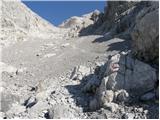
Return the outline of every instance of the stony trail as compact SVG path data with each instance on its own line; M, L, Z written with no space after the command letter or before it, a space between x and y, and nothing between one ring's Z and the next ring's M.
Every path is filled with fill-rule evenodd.
M87 37L83 37L75 39L69 40L39 40L32 40L33 38L28 41L22 42L23 43L18 43L12 46L2 49L2 62L15 67L18 68L25 67L29 71L36 76L37 80L46 78L47 76L52 77L56 77L57 75L61 75L68 70L69 70L78 65L84 64L88 62L89 65L98 59L101 60L105 60L105 59L109 54L113 54L117 51L114 52L110 51L106 52L107 50L107 45L112 44L115 42L117 43L119 41L107 41L103 43L93 43L93 41L97 38L102 37L100 36L89 36ZM119 40L120 42L124 40ZM121 49L123 48L118 48Z
M125 42L121 39L105 41L101 43L94 41L103 37L99 35L94 35L96 36L91 36L79 37L67 40L65 39L50 39L44 40L46 39L31 38L27 41L17 43L8 47L2 49L2 62L17 69L22 69L22 72L10 73L2 74L2 79L5 83L4 85L8 94L13 94L18 96L20 103L23 102L32 95L36 96L39 92L48 93L43 91L56 91L57 95L53 97L58 101L63 103L66 101L62 99L68 99L73 97L72 92L77 92L76 99L82 99L81 92L80 88L76 87L72 87L67 89L66 86L75 86L81 83L78 81L74 81L69 78L74 67L80 65L93 66L96 62L100 62L105 61L109 54L114 54L123 48L123 46L117 48L117 51L110 51L106 52L110 45L114 44L114 42ZM78 104L73 100L69 100L70 104ZM32 92L34 91L30 90L36 87L38 87L38 91ZM36 117L36 114L29 116L32 118ZM10 99L6 96L4 96L5 99ZM45 98L40 97L40 101ZM64 93L68 91L72 93ZM7 103L3 105L6 107L5 105L10 103ZM88 104L85 101L84 104ZM68 94L69 96L65 95ZM43 106L43 104L40 105Z

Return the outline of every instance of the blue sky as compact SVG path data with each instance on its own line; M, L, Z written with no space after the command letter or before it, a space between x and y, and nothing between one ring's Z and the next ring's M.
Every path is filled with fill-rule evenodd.
M37 13L37 14L51 23L57 26L58 25L68 18L74 16L80 16L87 13L94 11L96 9L101 10L99 11L104 11L104 7L106 3L106 1L23 1L24 4L28 6L31 10Z

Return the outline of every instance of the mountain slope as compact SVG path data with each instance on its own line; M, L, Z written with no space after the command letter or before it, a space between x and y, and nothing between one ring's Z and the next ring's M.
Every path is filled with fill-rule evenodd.
M2 26L2 31L1 29L2 36L1 41L1 45L7 45L11 43L15 43L17 41L22 41L26 40L26 37L29 36L45 38L47 38L51 37L55 35L59 29L54 26L45 20L43 19L35 13L33 12L27 7L24 4L17 0L15 1L8 1L2 0L2 20L1 18Z

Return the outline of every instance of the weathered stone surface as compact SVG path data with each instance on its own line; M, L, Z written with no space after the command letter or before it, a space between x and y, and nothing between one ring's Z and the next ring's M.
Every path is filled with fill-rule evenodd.
M115 25L119 17L123 15L121 14L136 4L136 2L121 1L115 1L117 2L113 1L109 1L107 4L105 11L105 16L104 16L106 21L108 24L106 27L108 30Z
M88 92L95 93L98 86L99 86L100 82L100 81L97 77L96 75L92 75L91 78L88 78L88 82L87 83L82 89L83 92Z
M27 108L31 108L33 106L37 103L37 99L34 97L32 96L30 97L26 100L24 104Z
M91 109L95 109L99 107L104 107L104 104L108 104L107 105L112 102L128 102L130 95L140 96L141 96L148 91L154 89L157 78L155 69L148 65L138 60L133 58L130 53L127 53L123 52L118 54L117 54L110 57L107 62L105 72L104 72L102 80L100 80L101 82L96 92L95 93L95 99L90 102L90 107ZM148 99L148 95L147 98L145 99Z
M29 109L27 109L29 116L29 118L37 118L42 117L40 118L44 118L46 117L42 115L44 115L46 111L49 107L48 103L45 101L41 101L43 100L39 101L33 106Z
M108 90L104 91L100 94L102 94L100 98L101 102L102 100L102 105L107 102L109 103L113 101L114 96L114 92L111 90Z
M6 114L7 118L15 118L15 116L19 117L17 116L24 112L26 111L26 107L18 104L13 104L10 110L9 111L8 110Z
M149 2L149 7L147 7L142 10L138 14L136 18L136 23L134 28L131 34L132 35L133 45L133 49L135 56L144 61L145 61L158 64L159 60L159 40L159 9L158 2L153 1L155 2Z
M49 118L52 119L57 119L68 118L72 118L73 117L70 112L69 113L68 107L67 107L64 105L58 104L53 107L54 108L49 109Z
M147 93L141 96L140 99L140 100L145 101L154 100L155 98L155 93L154 92L151 92Z
M12 104L17 103L21 100L20 99L19 96L15 95L16 94L9 93L2 91L4 92L0 93L1 97L1 102L0 100L1 104L1 107L0 108L2 112L7 112L12 106Z
M157 87L155 92L156 96L156 98L160 99L159 98L159 87Z
M122 119L134 119L134 114L132 113L125 113L122 115Z
M107 103L104 103L103 107L110 110L112 112L116 112L118 109L118 104L114 103L110 103L106 102Z
M98 17L100 13L100 11L96 10L92 12L84 15L80 17L74 16L70 18L65 21L60 25L59 26L59 27L66 28L74 28L76 33L77 30L77 32L83 28L87 27L92 24L98 20Z
M27 40L27 37L35 36L36 37L38 36L42 38L50 38L54 37L51 35L58 31L58 29L42 18L32 11L24 4L20 1L19 0L9 1L2 0L2 14L1 18L2 18L1 22L2 28L1 33L1 37L0 44L4 46L8 46L8 45L16 43L16 42L25 41ZM23 10L23 14L22 12ZM18 13L20 14L17 14Z
M99 101L96 101L98 100L94 98L94 99L90 101L89 106L90 110L94 111L98 109L99 109L100 105L99 106Z
M98 21L99 17L100 13L101 15L100 11L96 10L92 12L84 15L80 17L74 16L68 19L58 26L61 28L65 28L69 29L68 35L67 36L71 37L75 37L79 36L79 32L81 32L81 30L82 30L89 27ZM84 32L87 33L87 31Z
M0 71L2 72L6 72L15 74L17 70L18 72L18 69L17 68L10 65L5 64L7 63L0 62L0 66L1 70Z
M106 89L110 89L115 90L125 89L127 92L135 94L142 94L149 90L153 89L157 78L156 77L156 71L150 66L149 65L135 59L134 59L129 55L120 54L116 54L106 63L108 63L107 70L105 75L108 76L108 81L106 85Z
M90 74L91 74L91 69L85 66L81 66L83 65L75 67L70 77L71 79L78 80L82 80L82 78Z
M129 94L125 91L127 90L120 90L115 92L115 96L116 100L115 101L123 102L127 102L129 98Z
M4 112L0 112L0 119L3 119L5 117L5 113Z

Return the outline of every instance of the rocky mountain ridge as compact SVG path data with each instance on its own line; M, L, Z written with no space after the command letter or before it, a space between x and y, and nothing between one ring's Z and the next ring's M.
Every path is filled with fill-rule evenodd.
M17 41L23 41L27 40L27 37L32 37L49 38L55 38L55 37L60 31L60 29L54 26L45 20L43 19L35 13L31 11L28 7L19 1L18 0L14 1L8 1L2 0L2 16L1 23L2 27L1 32L2 36L1 37L1 44L2 46L6 46L13 43L13 44ZM23 10L23 14L22 12Z

